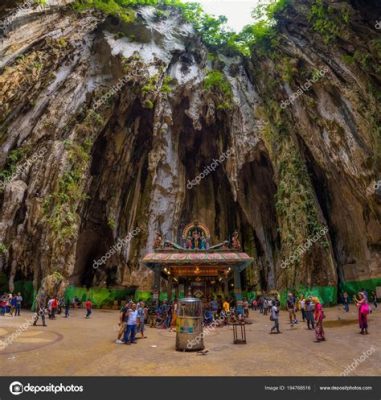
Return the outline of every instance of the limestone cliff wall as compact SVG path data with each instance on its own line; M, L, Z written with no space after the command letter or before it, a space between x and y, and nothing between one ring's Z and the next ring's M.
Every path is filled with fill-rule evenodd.
M152 275L139 264L140 257L152 248L155 231L160 229L168 240L179 240L181 228L194 219L208 224L215 242L226 239L235 228L239 230L244 250L256 258L255 266L245 274L247 288L278 289L300 286L337 286L338 282L381 277L381 130L380 126L381 70L381 30L376 30L374 16L381 9L375 2L332 2L333 15L348 15L332 39L319 31L310 11L313 1L294 1L280 17L276 50L268 52L255 51L249 60L223 52L210 54L190 25L183 22L177 10L167 10L163 18L151 7L139 8L135 22L127 23L94 11L79 13L72 10L68 1L55 0L42 9L34 7L0 9L1 16L13 16L0 43L0 166L5 183L0 196L0 234L1 250L0 271L7 273L11 287L15 279L33 279L36 288L43 277L59 270L73 284L104 286L111 280L116 284L150 289ZM137 226L142 231L114 253L102 267L94 271L93 264ZM212 70L221 72L230 89L226 92L204 84ZM196 185L194 179L228 150L228 157Z

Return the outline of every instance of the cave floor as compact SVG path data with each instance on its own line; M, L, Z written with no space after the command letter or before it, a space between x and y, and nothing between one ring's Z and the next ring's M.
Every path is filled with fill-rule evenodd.
M326 309L325 329L327 342L314 343L314 331L308 331L304 323L300 323L291 328L287 322L288 316L286 312L281 312L280 323L282 334L270 336L269 331L272 324L268 316L262 316L259 312L249 311L254 324L246 325L247 345L234 345L232 327L218 328L205 337L206 355L178 352L174 351L175 341L175 333L163 330L146 327L147 339L139 339L137 345L118 345L114 343L117 332L118 311L94 310L91 319L85 319L83 310L73 310L68 320L59 315L55 321L47 321L48 327L29 327L0 353L0 374L4 376L185 376L288 376L336 376L341 374L347 366L373 346L376 350L351 373L351 375L381 375L381 306L369 316L370 335L365 336L359 334L356 311L352 305L350 312L346 314L338 307ZM4 340L26 321L31 319L32 313L24 311L21 317L0 317L0 339Z

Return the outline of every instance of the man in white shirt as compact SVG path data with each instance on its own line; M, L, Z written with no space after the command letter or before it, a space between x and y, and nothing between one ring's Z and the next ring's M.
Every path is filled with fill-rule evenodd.
M279 329L279 310L277 306L275 301L273 301L272 304L271 311L271 315L270 319L274 322L274 326L271 329L270 333L273 333L276 329L276 332L274 332L278 334L281 333Z
M136 307L137 308L135 303L132 303L131 307L126 314L127 324L127 325L124 337L124 343L127 344L131 344L131 343L135 344L137 343L135 339L137 322L138 314Z

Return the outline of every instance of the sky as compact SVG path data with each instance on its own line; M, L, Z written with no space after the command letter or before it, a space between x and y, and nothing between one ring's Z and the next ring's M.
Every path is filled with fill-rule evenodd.
M238 1L230 0L182 0L185 2L196 2L201 4L205 12L209 14L218 16L223 15L228 18L228 26L235 31L241 31L242 27L253 21L251 17L251 12L259 2L259 0L236 0Z

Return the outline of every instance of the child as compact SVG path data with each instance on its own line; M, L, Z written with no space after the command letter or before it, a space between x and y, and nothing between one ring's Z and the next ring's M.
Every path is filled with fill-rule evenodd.
M89 298L85 303L86 311L86 318L88 319L90 316L92 312L92 303Z

